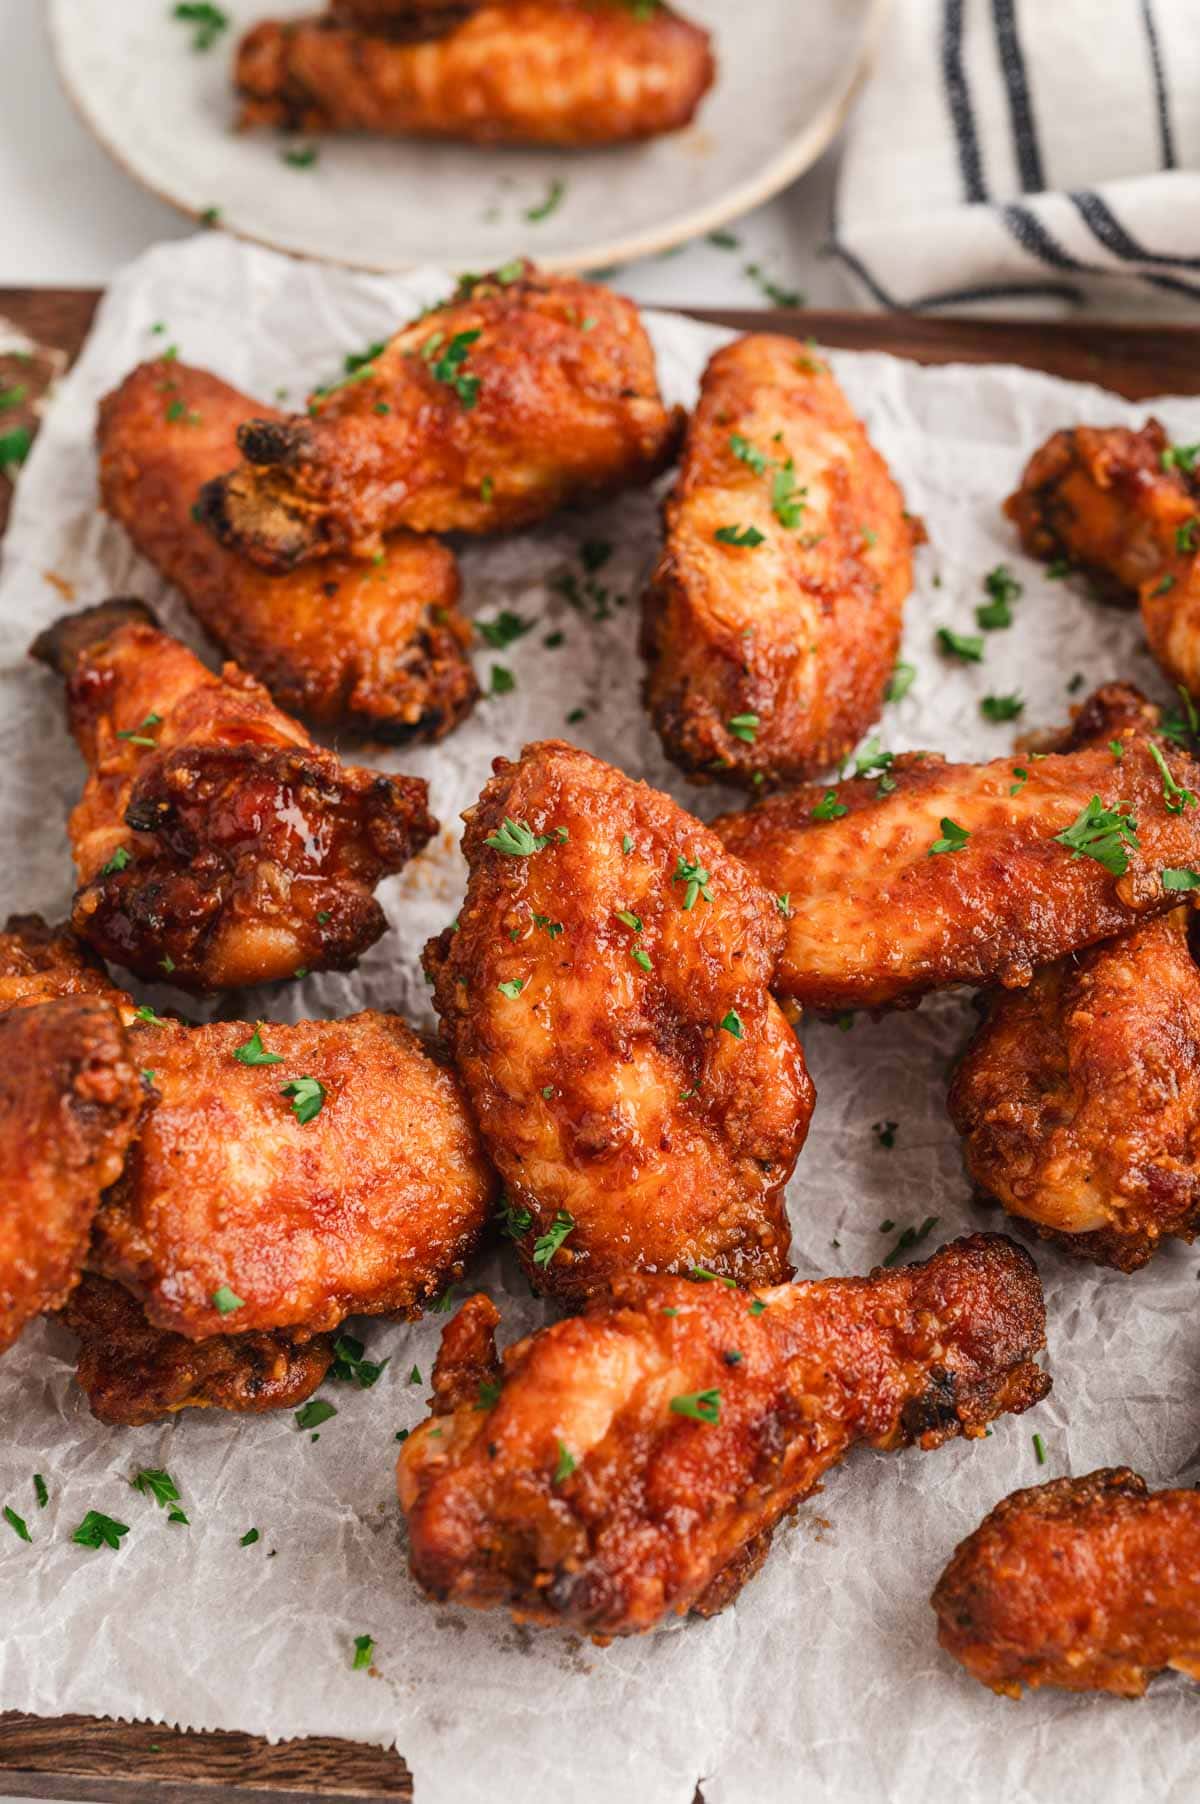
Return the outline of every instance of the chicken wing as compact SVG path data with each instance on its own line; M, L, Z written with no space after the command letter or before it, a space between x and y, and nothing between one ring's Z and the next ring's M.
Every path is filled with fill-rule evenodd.
M501 759L468 822L463 844L471 875L459 921L426 949L442 1026L487 1146L506 1183L508 1227L530 1279L544 1291L579 1300L631 1267L679 1271L698 1265L745 1281L774 1282L787 1275L789 1234L783 1191L807 1131L815 1096L799 1044L768 991L784 925L769 900L707 830L665 796L572 746L552 741L528 746L518 764Z
M1149 1492L1144 1481L1127 1468L1115 1468L1018 1491L1005 1498L959 1546L932 1594L940 1644L976 1678L998 1693L1019 1699L1023 1686L1051 1685L1073 1691L1102 1691L1132 1698L1142 1696L1152 1676L1167 1666L1200 1680L1200 1496L1194 1488Z
M608 1636L646 1631L666 1615L725 1603L764 1556L772 1531L854 1444L932 1448L958 1435L980 1437L993 1417L1030 1408L1050 1387L1033 1357L1045 1346L1041 1288L1030 1258L1002 1236L977 1236L946 1247L923 1265L746 1293L715 1282L628 1275L580 1316L556 1323L508 1348L501 1365L490 1342L497 1314L486 1298L472 1298L446 1331L434 1378L434 1413L405 1443L397 1470L415 1577L434 1598L480 1607L507 1606L519 1620Z
M1151 419L1139 433L1125 428L1082 428L1056 433L1029 461L1019 489L1005 505L1028 553L1046 559L1062 557L1087 573L1103 594L1117 601L1138 600L1151 651L1169 679L1200 696L1200 477L1196 470L1196 447L1172 447L1162 425Z
M306 559L344 553L369 558L385 546L382 534L396 530L494 532L536 523L567 503L650 481L670 460L683 416L664 407L658 390L653 351L634 305L604 288L564 276L544 276L517 261L490 278L467 278L451 301L404 328L346 381L314 397L307 417L246 422L237 435L244 463L202 489L199 514L219 539L271 570L288 570Z
M401 532L389 538L378 561L331 560L286 576L271 577L243 558L223 549L193 516L200 486L237 463L237 428L249 417L284 419L210 374L172 360L137 367L100 405L98 427L100 491L105 508L126 530L134 545L181 593L222 652L263 683L279 705L326 729L392 741L439 739L469 713L480 693L467 653L471 629L458 610L459 576L453 554L434 539Z
M445 34L491 0L330 0L329 16L339 24L405 41L426 41Z
M101 1192L117 1178L141 1111L145 1091L116 1008L98 995L70 994L40 1004L12 1007L0 1017L0 1354L11 1346L24 1326L38 1314L61 1306L78 1280Z
M623 143L675 132L690 124L716 73L709 35L662 2L645 9L621 0L513 0L463 8L457 21L443 0L426 27L409 18L409 31L424 31L425 42L404 42L394 17L398 9L379 0L342 0L338 12L356 19L313 17L285 22L265 21L252 28L239 46L235 75L242 129L268 127L317 132L358 132L499 144L580 148ZM383 12L392 15L387 31L381 29Z
M424 781L343 766L333 753L317 748L298 724L272 706L265 690L231 664L215 677L181 644L156 629L152 614L137 602L110 602L64 618L37 639L32 652L66 678L69 724L91 771L70 825L79 882L71 925L93 949L142 976L199 992L278 980L310 970L349 968L387 925L372 890L384 875L398 870L435 832Z
M108 1192L95 1222L89 1267L124 1284L142 1302L151 1326L192 1339L281 1329L329 1331L350 1314L419 1313L420 1305L460 1276L491 1214L496 1189L454 1075L432 1057L415 1034L395 1016L367 1012L345 1019L268 1025L221 1021L194 1028L158 1017L140 1020L129 1030L133 1053L152 1087L154 1101L118 1182Z
M185 1409L215 1407L243 1414L297 1407L318 1388L333 1361L333 1339L323 1334L302 1340L282 1332L217 1335L199 1342L152 1328L138 1302L120 1285L86 1274L63 1310L61 1319L80 1339L76 1377L97 1420L112 1426L142 1426Z
M917 1002L928 991L955 984L1024 986L1039 965L1123 931L1176 905L1180 880L1163 874L1200 868L1200 764L1132 719L1109 744L1090 742L1053 755L1019 754L980 765L953 765L932 754L904 754L874 776L853 778L834 789L803 787L713 823L724 843L778 899L787 917L787 936L775 990L805 1006L834 1011Z
M103 997L121 1003L129 1001L123 992L116 990L102 965L66 924L52 929L38 914L9 916L0 935L0 1011L44 1002L60 997L87 995Z
M800 781L840 761L877 717L896 661L914 537L900 493L824 361L790 338L755 334L718 351L708 367L686 441L681 475L665 509L665 544L644 603L642 647L648 666L646 700L668 755L694 775L748 783Z

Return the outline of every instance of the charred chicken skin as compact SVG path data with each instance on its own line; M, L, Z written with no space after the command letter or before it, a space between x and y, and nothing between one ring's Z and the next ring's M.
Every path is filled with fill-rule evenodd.
M910 588L913 536L901 495L825 363L791 339L757 334L719 350L708 367L686 440L681 474L665 509L665 544L644 604L642 647L648 666L646 699L667 753L694 775L755 784L801 781L839 762L877 717L896 661L903 605Z
M1194 1488L1149 1492L1144 1480L1128 1469L1116 1467L1019 1491L1004 1499L958 1548L932 1594L940 1644L976 1678L998 1693L1019 1699L1023 1687L1055 1686L1072 1691L1101 1691L1132 1698L1141 1696L1156 1673L1169 1667L1200 1680L1200 1496Z
M519 0L454 7L441 0L427 9L375 0L339 0L333 16L261 22L240 43L235 72L242 130L265 127L317 132L367 132L381 135L569 148L619 144L677 131L690 124L715 75L709 35L663 3L641 11L622 0Z
M762 1560L775 1526L855 1444L934 1447L958 1435L978 1437L998 1414L1025 1410L1047 1393L1049 1381L1033 1360L1045 1343L1040 1283L1029 1257L1002 1236L976 1236L945 1248L924 1264L856 1279L832 1279L748 1292L679 1278L628 1275L583 1312L520 1341L497 1360L493 1340L496 1311L485 1297L472 1298L445 1332L434 1378L434 1415L406 1441L397 1469L416 1579L435 1598L478 1607L507 1606L519 1620L610 1636L648 1630L666 1615L723 1605Z
M604 288L514 265L494 278L468 279L449 302L404 328L348 381L312 399L310 415L247 421L237 435L244 463L202 489L199 514L219 539L269 570L287 571L308 559L344 554L367 559L384 548L383 534L396 531L489 533L534 524L566 504L650 481L670 461L682 418L662 405L651 346L634 305Z
M554 741L528 746L518 764L503 760L468 819L463 848L471 873L459 922L426 949L436 1008L486 1145L506 1184L508 1226L530 1278L539 1288L577 1301L633 1267L683 1272L697 1265L738 1281L775 1282L788 1275L789 1228L782 1194L807 1131L815 1096L799 1044L768 990L784 927L770 900L709 832L665 796L576 748Z
M101 403L98 425L100 487L104 508L123 526L136 548L177 588L221 651L265 685L280 706L325 729L396 742L439 739L469 713L479 693L469 659L470 627L458 610L459 579L453 554L433 538L399 532L386 540L380 560L333 559L275 578L220 545L193 516L199 488L238 462L237 428L250 417L277 422L284 418L204 371L172 361L143 364Z
M138 1302L120 1285L86 1274L63 1310L61 1319L80 1339L76 1377L96 1419L110 1426L141 1426L188 1408L214 1407L239 1413L259 1413L298 1406L314 1392L326 1375L333 1358L333 1339L325 1335L296 1338L282 1332L214 1336L199 1342L151 1328Z
M159 631L141 603L111 602L65 618L39 637L32 652L65 676L70 727L89 766L89 780L69 823L79 881L71 922L92 948L141 976L199 992L285 979L305 970L348 969L387 925L372 890L382 877L399 869L435 832L424 782L345 766L272 705L261 686L229 664L217 678L180 643Z
M1048 756L1015 755L980 765L953 765L932 754L905 754L888 765L889 788L875 776L855 778L827 791L817 784L769 798L747 813L724 816L713 828L786 910L786 941L775 984L777 992L815 1009L842 1010L914 1003L931 990L953 985L1023 987L1038 966L1131 928L1177 905L1179 893L1165 886L1163 871L1200 870L1200 803L1200 764L1131 717L1114 737L1119 751L1092 741Z

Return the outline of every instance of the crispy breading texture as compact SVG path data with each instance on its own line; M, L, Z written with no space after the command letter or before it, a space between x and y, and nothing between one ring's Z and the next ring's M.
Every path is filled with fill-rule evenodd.
M13 1344L23 1327L38 1314L61 1306L78 1280L102 1191L117 1179L142 1107L144 1089L116 1008L98 995L70 994L39 1004L25 1002L0 1016L0 1354Z
M458 923L425 950L439 1016L484 1139L506 1183L509 1227L531 1280L541 1289L578 1300L632 1267L684 1271L697 1264L748 1282L775 1282L788 1274L789 1227L782 1193L805 1137L815 1097L799 1044L768 991L783 927L769 899L708 831L667 797L575 747L549 740L526 748L519 763L496 760L496 774L469 815L463 844L471 875Z
M307 559L342 554L369 557L384 547L382 534L400 529L485 533L530 526L566 504L650 481L671 459L683 416L665 407L658 392L653 351L634 304L602 287L516 265L493 278L468 278L449 302L405 327L350 379L312 398L309 415L244 423L237 436L244 463L203 488L198 511L218 538L272 571L288 570Z
M434 832L425 782L343 765L333 753L316 747L299 724L273 707L264 688L230 664L217 678L181 643L160 632L140 602L110 602L64 618L37 639L32 652L66 678L69 723L90 770L69 825L79 881L72 914L73 929L98 953L148 979L164 978L195 992L287 979L302 970L349 969L387 924L372 891L383 876L400 869Z
M143 1303L152 1326L192 1338L278 1329L330 1330L350 1314L419 1313L422 1304L460 1276L488 1221L496 1187L455 1078L397 1016L366 1012L344 1019L261 1025L225 1021L192 1028L167 1020L139 1021L129 1031L135 1058L152 1076L156 1099L119 1183L107 1195L97 1218L89 1267L125 1284ZM324 1089L319 1113L302 1123L285 1088L305 1077ZM223 1310L215 1299L226 1288L238 1304Z
M1018 1491L1005 1498L958 1547L932 1595L940 1644L982 1683L1001 1694L1019 1699L1022 1688L1050 1685L1073 1691L1102 1691L1132 1698L1142 1696L1152 1676L1168 1666L1200 1679L1200 1495L1192 1488L1149 1493L1144 1480L1127 1468L1115 1468Z
M413 1575L432 1597L478 1607L505 1606L520 1620L609 1636L645 1631L668 1614L720 1606L760 1562L773 1528L855 1444L935 1447L956 1435L980 1436L994 1416L1032 1406L1050 1387L1033 1358L1045 1345L1041 1288L1029 1256L1001 1236L977 1236L946 1247L922 1266L768 1289L759 1294L671 1277L627 1276L583 1312L516 1343L484 1373L481 1355L496 1315L487 1298L472 1299L446 1331L434 1381L436 1413L407 1439L398 1463L399 1497L408 1519Z
M216 1336L199 1342L152 1328L136 1300L120 1285L86 1274L64 1309L61 1319L80 1339L76 1377L97 1420L111 1426L141 1426L190 1408L219 1408L243 1414L297 1407L317 1389L333 1360L333 1338L321 1334L301 1340L282 1332Z
M380 0L341 0L334 16L259 22L242 40L235 63L241 128L285 128L308 132L358 132L498 144L585 147L641 140L680 130L691 122L716 73L709 35L663 3L642 10L623 0L515 0L454 8L441 0L426 9Z
M874 777L852 779L827 792L815 784L766 800L755 809L714 821L714 830L767 888L788 898L787 938L776 981L777 991L808 1007L839 1010L914 1003L931 990L957 984L1024 986L1038 966L1121 932L1176 905L1179 896L1163 887L1163 869L1200 868L1200 807L1177 805L1151 750L1151 734L1132 719L1115 735L1122 749L1119 761L1104 742L1042 757L1019 753L981 765L949 764L934 754L906 754L891 766L886 794ZM1080 821L1094 800L1135 818L1137 845L1126 834L1121 841L1127 868L1122 874L1057 838ZM1176 785L1200 793L1200 766L1178 747L1154 743ZM946 822L969 835L957 850Z
M0 935L0 1010L41 1003L58 997L92 995L123 1003L129 1001L124 992L116 989L103 966L66 923L52 929L39 914L9 916Z
M389 537L379 560L334 559L275 578L220 545L193 516L199 488L237 463L237 430L247 418L284 419L207 372L171 360L140 365L100 404L97 435L101 498L108 513L123 526L136 548L178 589L221 651L264 684L278 704L322 728L386 741L437 740L468 715L480 693L468 656L471 628L458 610L459 580L453 553L433 538L402 532Z
M911 586L914 528L904 513L902 496L823 359L789 338L754 334L721 349L709 364L687 435L680 477L665 507L665 544L643 604L642 650L647 661L646 702L669 756L693 775L757 785L801 781L841 761L879 714L899 645L903 604ZM730 537L760 536L751 544L730 542Z

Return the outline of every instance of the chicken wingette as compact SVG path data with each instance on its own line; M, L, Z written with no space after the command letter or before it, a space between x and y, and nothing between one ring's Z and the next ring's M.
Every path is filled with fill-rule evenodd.
M783 1192L806 1134L815 1096L798 1041L768 991L785 924L771 902L707 829L665 796L577 748L552 740L529 746L518 763L496 760L495 775L468 816L463 848L470 870L466 900L455 925L427 947L426 962L444 1032L487 1147L506 1184L508 1227L530 1278L540 1289L578 1300L632 1267L681 1272L696 1265L744 1281L774 1282L788 1275L789 1230Z
M200 491L199 515L219 539L270 570L285 571L308 559L344 554L366 559L385 549L384 534L396 531L489 533L534 524L564 505L650 481L673 455L683 417L664 406L658 388L653 351L635 306L603 287L564 276L541 275L519 260L489 278L467 278L449 301L403 328L345 381L313 397L307 415L245 422L237 435L244 462Z
M230 664L216 677L181 643L158 630L150 612L137 602L109 602L64 618L38 638L32 652L65 678L70 726L89 767L89 778L69 823L79 884L72 912L73 928L95 951L143 977L202 992L280 980L313 970L349 968L387 925L373 888L424 846L435 830L424 781L344 766L333 753L315 746L300 725L275 708L262 687Z
M388 538L376 560L332 559L275 577L220 545L193 516L199 489L237 463L237 428L249 418L283 419L206 371L162 359L139 366L100 404L97 434L101 499L108 513L124 527L136 549L177 589L224 655L262 682L279 706L328 731L398 742L439 739L469 713L480 692L469 660L470 627L458 610L459 580L454 555L434 538L402 532Z
M713 1282L631 1274L577 1316L536 1332L495 1356L496 1309L486 1297L472 1298L446 1330L434 1375L434 1413L406 1442L397 1467L414 1575L431 1597L479 1607L506 1606L521 1621L608 1636L645 1631L670 1613L712 1613L730 1601L766 1555L772 1531L854 1444L935 1447L956 1436L980 1437L995 1416L1030 1408L1050 1387L1035 1360L1046 1339L1042 1292L1030 1257L999 1235L957 1241L922 1264L858 1279L831 1279L748 1292Z
M896 661L915 533L896 485L823 359L791 338L754 334L720 350L709 364L685 443L681 474L665 508L665 542L644 603L642 649L647 662L646 701L669 756L697 777L759 785L796 782L830 769L849 753L879 714Z

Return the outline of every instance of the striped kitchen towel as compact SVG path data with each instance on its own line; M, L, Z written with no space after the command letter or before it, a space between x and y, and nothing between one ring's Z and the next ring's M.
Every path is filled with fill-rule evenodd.
M1066 312L1085 304L1097 311L1193 313L1200 308L1200 0L894 0L875 68L847 133L833 225L833 245L867 301L892 308Z

